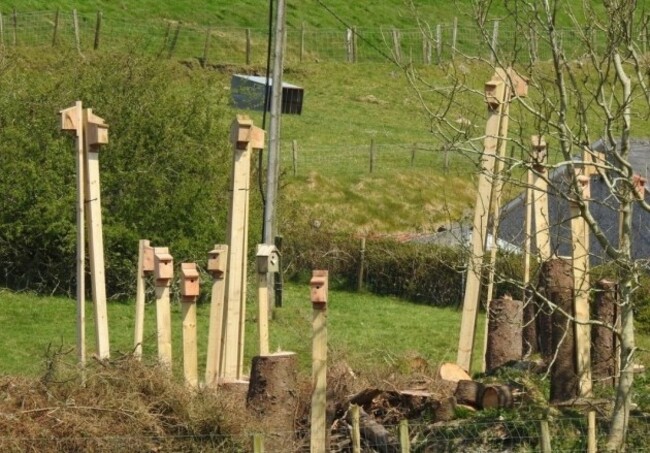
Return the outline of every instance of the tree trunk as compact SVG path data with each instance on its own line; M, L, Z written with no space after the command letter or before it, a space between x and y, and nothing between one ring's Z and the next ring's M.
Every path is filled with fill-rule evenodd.
M613 330L616 323L617 287L617 283L603 279L596 283L597 290L593 310L592 319L603 322L611 326L611 329L606 327L595 325L592 328L592 374L595 381L603 385L613 385L617 371L616 367L617 363L615 339Z
M492 300L489 310L488 335L486 354L486 372L490 372L503 365L509 362L521 360L522 356L522 302L513 300L507 296L502 297L504 298Z

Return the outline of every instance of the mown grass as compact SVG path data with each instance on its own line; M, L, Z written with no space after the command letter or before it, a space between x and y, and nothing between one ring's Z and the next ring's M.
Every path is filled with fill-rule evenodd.
M433 365L445 361L454 361L460 316L459 311L409 303L395 298L330 290L328 309L328 329L330 353L337 358L346 360L355 370L366 371L379 367L392 367L408 371L408 357L421 357ZM76 305L73 299L40 296L1 290L0 305L4 308L0 314L0 342L4 350L0 366L0 373L38 376L44 372L46 360L59 353L72 364L75 360L76 328ZM311 362L311 320L313 311L310 301L308 285L287 284L283 307L276 309L274 319L271 323L270 350L286 350L298 353L302 371L309 373ZM113 357L132 353L135 307L131 303L108 303L108 310L111 350ZM177 375L182 374L182 325L180 303L172 304L173 354L174 367ZM156 360L155 303L149 303L146 308L143 354L149 360ZM206 355L209 304L200 304L198 310L199 376L203 373ZM249 304L246 328L246 365L257 350L257 316L254 304ZM87 320L86 327L88 355L90 361L95 350L92 303L88 303L86 309ZM483 323L479 322L478 337Z

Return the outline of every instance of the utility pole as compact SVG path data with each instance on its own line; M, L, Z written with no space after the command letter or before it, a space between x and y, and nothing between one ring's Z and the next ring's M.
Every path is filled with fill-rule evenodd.
M285 0L277 0L274 52L272 75L272 91L270 111L271 114L269 136L267 180L266 200L264 208L264 244L273 245L276 232L276 212L279 169L280 133L282 97L282 87L284 52L285 10Z

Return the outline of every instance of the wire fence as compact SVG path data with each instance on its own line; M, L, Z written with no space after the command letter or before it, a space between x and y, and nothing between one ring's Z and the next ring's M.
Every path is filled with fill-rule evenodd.
M465 176L478 170L478 158L445 146L437 147L422 143L409 143L403 144L370 142L365 144L302 146L298 141L282 142L280 156L285 175L298 176L307 176L313 172L327 176L343 175L384 174L396 171L419 171L434 170L438 174L453 176Z
M453 452L461 451L481 453L498 452L586 452L588 432L586 417L569 417L550 420L533 419L525 420L499 420L479 422L470 418L447 422L425 423L405 423L383 426L385 435L379 438L366 434L361 428L358 442L352 426L345 423L336 425L329 435L329 452L352 452L356 442L362 452L385 451L390 452L397 451L416 452L420 451ZM50 438L0 437L0 445L14 452L28 446L32 451L54 451L54 447L86 449L101 445L102 451L132 451L134 446L147 446L153 451L177 451L182 448L186 451L218 452L225 451L243 451L273 453L310 453L310 442L308 430L301 432L247 432L235 435L220 434L206 435L162 435L123 436L118 435L96 436L77 436ZM626 443L627 451L648 452L650 448L645 441L650 434L650 418L643 416L632 416ZM599 449L605 447L608 419L598 417L596 439ZM543 423L549 427L548 438L544 432Z
M126 50L174 58L199 60L203 64L265 64L268 30L262 29L198 25L166 20L134 22L123 18L61 10L32 12L13 12L0 15L0 45L6 47L63 47L84 52L102 50ZM483 30L475 26L459 25L455 20L453 24L424 25L407 29L381 28L361 28L315 29L304 26L287 28L285 60L289 62L320 62L379 63L393 61L400 63L437 64L460 55L475 58L494 59L493 50L499 58L511 59L515 57L520 61L547 60L551 58L551 47L547 39L533 26L519 27L500 25L499 21L490 22ZM587 52L589 47L602 48L607 44L604 32L587 27L583 29L569 28L557 30L566 58L577 59ZM650 40L650 26L645 22L636 30L640 51L647 52Z

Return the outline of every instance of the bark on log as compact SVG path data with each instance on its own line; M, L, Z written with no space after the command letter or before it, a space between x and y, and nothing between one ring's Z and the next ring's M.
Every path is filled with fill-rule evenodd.
M361 408L360 410L360 431L361 437L365 440L369 447L376 451L383 453L400 453L400 448L399 441L386 430L386 428L377 422ZM351 415L351 411L348 411L348 422L352 425Z
M591 354L592 364L592 374L594 381L604 385L613 385L615 377L617 373L616 342L615 336L612 330L601 326L593 326L591 334L592 344ZM592 319L600 321L610 325L615 325L617 312L617 295L618 287L616 282L603 279L596 283L596 293L595 302L592 307Z
M554 354L552 331L552 315L554 310L546 302L544 298L553 300L549 296L549 292L554 285L553 281L548 278L553 278L552 273L557 259L552 259L541 264L538 286L537 289L538 295L534 298L534 302L536 314L537 343L541 357L548 364L551 360Z
M567 259L555 258L542 264L540 279L540 287L544 287L545 296L559 308L552 313L552 349L550 358L552 361L550 374L551 378L550 401L554 402L570 400L578 396L579 382L575 357L575 332L574 325L565 315L574 316L573 289L573 272L571 264Z
M484 387L482 383L470 380L462 380L458 382L455 394L456 401L461 404L466 404L475 407L479 407Z
M513 300L510 296L505 296L491 301L488 316L488 336L486 352L486 371L489 372L503 365L508 362L521 360L522 356L522 325L523 317L522 302Z
M267 433L279 433L275 435L268 435L265 439L265 445L271 451L286 451L292 448L293 437L285 434L294 431L294 420L297 401L297 354L290 352L283 352L265 356L257 356L253 358L250 381L247 397L247 406L255 414L264 421Z
M484 388L481 396L480 405L481 409L500 408L513 408L514 400L511 388L506 385L489 385Z
M456 398L452 397L448 397L442 399L438 401L438 405L435 409L435 422L444 421L450 421L456 418Z

